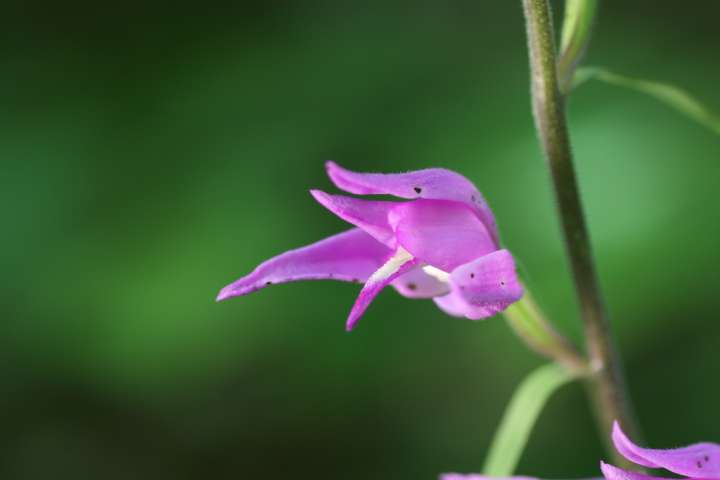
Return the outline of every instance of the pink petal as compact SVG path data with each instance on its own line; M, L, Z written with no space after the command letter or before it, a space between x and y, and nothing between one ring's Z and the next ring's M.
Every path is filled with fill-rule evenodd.
M431 265L448 272L461 265L496 250L495 244L484 225L466 205L458 202L443 200L427 200L422 199L397 204L390 212L389 219L397 237L397 242L416 257Z
M325 166L329 177L338 188L354 194L388 194L408 199L421 198L459 201L469 206L480 217L497 245L498 239L496 223L492 212L481 194L470 181L458 173L440 168L433 168L402 173L383 174L379 173L356 173L341 167L332 161L328 161Z
M488 254L456 268L452 273L450 278L453 288L458 289L465 300L472 305L479 306L497 312L504 310L508 306L521 298L523 294L523 289L516 275L514 259L509 251L503 249Z
M601 470L606 480L673 480L668 478L653 476L641 473L625 470L603 462L601 462Z
M369 278L360 293L353 306L346 323L346 330L351 331L372 301L382 289L399 276L407 272L417 264L417 260L412 257L408 252L401 248L376 271Z
M481 307L469 304L463 297L459 291L454 291L446 295L432 299L440 309L451 316L462 317L473 320L479 320L491 317L498 312Z
M452 290L450 294L432 299L439 308L450 315L475 320L485 319L503 311L510 305L522 297L523 289L516 276L514 261L511 254L506 250L499 250L462 265L455 269L450 276Z
M637 446L623 432L618 422L614 422L612 437L616 449L629 460L640 465L652 468L663 468L677 474L700 479L720 478L720 445L712 443L697 443L689 446L673 449L650 449Z
M364 230L378 240L391 248L395 247L394 233L388 222L388 215L392 208L397 206L398 202L364 200L340 195L331 195L319 190L311 190L310 192L319 203L344 220Z
M247 276L243 277L222 289L216 300L220 301L232 297L248 294L269 285L301 280L330 279L353 282L365 282L380 265L391 251L358 227L351 230L332 236L308 246L286 252L263 263Z
M431 298L447 294L450 290L449 284L440 281L424 272L421 267L417 266L414 268L402 275L392 282L392 286L402 295L409 298Z

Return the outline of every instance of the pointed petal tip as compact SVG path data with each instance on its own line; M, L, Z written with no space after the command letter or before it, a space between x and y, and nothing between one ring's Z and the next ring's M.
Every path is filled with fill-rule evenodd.
M327 160L325 163L325 167L326 173L330 179L333 184L344 190L345 183L343 180L343 174L348 171L333 160Z
M622 454L627 457L629 453L628 450L631 450L635 446L629 438L622 429L619 422L614 419L611 434L611 438L616 449Z
M620 425L618 421L614 420L613 422L611 434L614 440L616 436L625 437L627 437L626 436L622 430Z
M216 298L216 302L220 302L233 297L244 296L272 284L272 282L266 282L263 284L258 284L253 278L253 273L222 288Z
M355 328L368 307L369 303L364 304L361 300L363 292L361 291L360 297L356 301L351 310L346 321L345 328L346 332L351 332Z
M600 463L600 468L602 473L606 480L628 480L624 474L623 476L624 471L612 465L601 460Z
M319 204L332 211L332 195L318 189L310 189L309 192L312 196Z
M325 203L323 202L327 202L331 195L321 190L317 189L310 189L309 192L312 195L315 200L324 205Z
M232 289L228 286L221 289L216 298L216 302L220 302L229 298L233 296L233 294Z
M331 181L335 185L342 190L348 191L351 193L360 193L353 188L352 189L345 176L349 172L331 159L325 162L325 167L326 173Z

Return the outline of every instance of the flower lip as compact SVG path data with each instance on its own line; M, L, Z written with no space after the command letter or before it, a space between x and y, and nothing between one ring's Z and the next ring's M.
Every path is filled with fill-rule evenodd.
M506 306L520 299L523 294L523 288L516 275L514 259L509 251L503 249L495 251L458 267L453 271L450 278L453 288L459 290L462 296L471 304L486 304L491 305L502 304Z

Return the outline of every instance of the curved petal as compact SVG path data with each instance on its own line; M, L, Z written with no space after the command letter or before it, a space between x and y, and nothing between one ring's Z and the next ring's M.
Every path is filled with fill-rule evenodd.
M472 320L480 320L494 316L497 312L482 307L469 304L462 296L459 291L454 291L444 296L432 298L436 305L444 312L452 316L459 317L463 317Z
M388 213L399 204L397 202L364 200L340 195L331 195L319 190L310 190L310 192L317 201L340 218L362 229L379 241L387 245L391 248L395 247L394 234L388 222Z
M463 317L473 320L485 319L503 311L511 304L520 299L523 293L523 289L516 276L514 260L508 250L498 250L466 264L461 265L450 274L451 293L433 299L437 306L446 313L452 316Z
M414 268L402 275L392 282L392 286L402 295L409 298L431 298L444 295L450 292L450 287L449 283L443 282L436 278L424 272L421 267L417 266Z
M663 468L676 474L701 479L720 478L720 445L711 443L699 443L684 447L673 449L651 449L639 447L630 440L622 430L618 422L613 425L612 439L617 450L630 461L649 468Z
M251 273L223 288L217 297L218 301L236 296L245 295L270 285L301 280L331 279L352 282L365 282L380 265L391 251L358 227L348 231L332 236L310 245L286 252L262 263Z
M417 261L411 254L400 247L379 269L372 274L365 284L354 304L346 323L346 330L349 331L353 329L371 302L383 288L399 276L408 271L416 265Z
M417 198L451 200L461 202L469 206L479 217L486 227L497 245L498 241L497 228L493 213L480 192L467 178L455 172L440 168L433 168L401 173L358 173L343 168L334 162L328 161L325 166L329 177L338 188L354 194L388 194L407 199L413 199Z
M463 298L470 304L498 312L504 310L508 306L521 298L523 294L523 289L517 277L515 270L515 262L509 251L503 249L491 253L458 267L451 273L450 280L453 288L458 290Z
M389 223L395 231L398 244L426 263L445 271L450 271L459 266L496 250L496 245L484 225L468 207L458 202L442 200L427 200L421 199L397 204L389 213Z
M653 476L641 473L625 470L603 462L601 460L601 470L606 480L673 480L668 478Z

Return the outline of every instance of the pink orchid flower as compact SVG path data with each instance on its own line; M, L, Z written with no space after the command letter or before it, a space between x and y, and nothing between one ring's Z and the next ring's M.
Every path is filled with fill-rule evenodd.
M365 283L345 323L348 331L354 327L371 302L384 287L391 284L401 295L411 298L432 298L441 309L451 315L475 320L489 317L503 310L522 297L523 289L516 275L513 257L508 251L500 248L494 216L480 193L469 180L455 172L437 168L395 174L358 173L347 170L332 162L326 162L328 176L338 188L355 195L391 195L407 201L370 200L338 195L331 195L318 190L310 190L313 197L333 213L357 227L301 248L288 251L261 264L252 272L222 289L217 301L250 293L270 285L301 280L329 279Z
M720 445L712 443L697 443L689 446L673 449L652 449L639 447L630 440L622 430L619 424L615 422L613 428L612 439L616 449L626 458L632 462L648 468L661 468L690 479L720 479ZM666 480L665 478L629 471L601 462L601 469L604 476L607 480Z
M636 464L649 468L657 469L661 468L682 476L689 480L720 480L720 445L706 442L693 444L689 446L672 449L654 449L642 448L631 441L622 430L618 422L614 422L612 435L612 439L616 449L626 458ZM668 478L649 475L622 469L601 461L601 469L605 480L673 480ZM492 477L476 474L467 474L447 473L440 475L440 480L539 480L533 477L516 476L508 477Z

